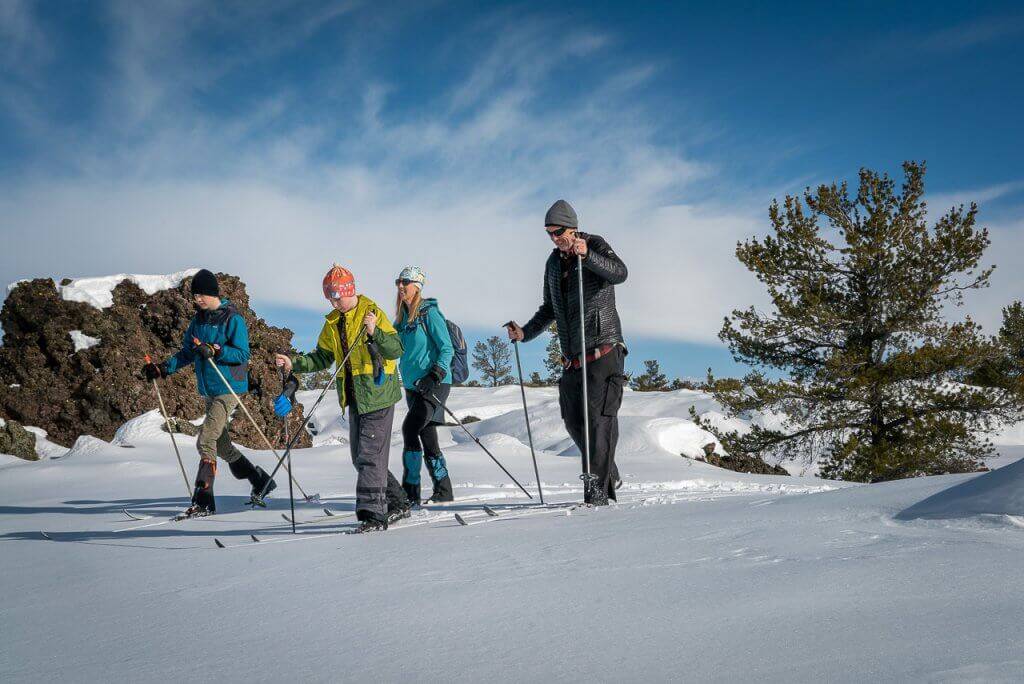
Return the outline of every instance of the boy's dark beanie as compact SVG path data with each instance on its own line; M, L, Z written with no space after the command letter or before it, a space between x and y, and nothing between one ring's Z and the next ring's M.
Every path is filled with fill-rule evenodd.
M191 290L193 294L213 296L219 296L219 287L215 275L210 271L206 269L200 269L193 277L191 284Z

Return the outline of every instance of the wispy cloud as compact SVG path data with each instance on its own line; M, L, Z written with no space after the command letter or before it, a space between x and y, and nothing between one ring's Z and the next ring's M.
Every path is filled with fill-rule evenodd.
M956 25L919 36L913 43L912 47L929 52L951 52L968 49L985 44L1016 37L1024 32L1024 14L1005 16L990 16L973 19Z
M195 264L235 273L246 279L255 300L320 310L319 280L332 261L354 269L360 288L383 303L392 301L394 275L407 263L422 265L447 314L466 325L486 327L530 316L541 300L541 270L550 245L541 228L543 212L561 196L575 204L585 229L604 235L630 265L630 280L618 292L627 334L706 342L714 340L724 314L762 298L758 284L734 259L735 243L767 230L766 207L777 188L735 188L713 163L688 153L689 139L679 129L702 137L710 122L652 110L645 94L658 83L661 64L617 53L615 33L580 24L568 34L548 15L523 16L502 12L462 27L416 55L418 83L400 67L388 69L386 47L423 16L358 5L214 5L195 3L117 4L110 14L115 42L108 46L111 68L96 96L100 116L89 136L68 133L44 107L24 131L46 150L35 170L5 182L0 197L0 235L15 248L0 250L0 278L175 271ZM241 78L291 58L313 42L332 57L308 64L317 71L294 78Z
M858 46L854 58L861 63L889 62L893 64L945 55L953 55L1003 41L1017 38L1024 34L1024 13L984 15L944 27L925 31L901 27L886 33L873 42Z
M927 198L930 214L934 216L947 212L949 208L973 202L980 204L992 201L1024 191L1024 180L1020 180L971 190L963 190L947 193L940 193L931 195Z

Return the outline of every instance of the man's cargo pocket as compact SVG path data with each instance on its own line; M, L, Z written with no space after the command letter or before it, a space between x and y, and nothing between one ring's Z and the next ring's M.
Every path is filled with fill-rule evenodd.
M602 415L610 417L616 416L621 406L626 376L621 374L615 374L607 377L605 396L602 408Z

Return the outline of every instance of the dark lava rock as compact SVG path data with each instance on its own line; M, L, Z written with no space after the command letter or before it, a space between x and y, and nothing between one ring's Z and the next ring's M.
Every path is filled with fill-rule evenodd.
M739 456L717 454L714 450L714 444L710 443L704 447L705 455L704 460L711 465L738 472L775 475L789 475L788 471L777 465L770 465L762 459L749 455L737 455Z
M0 417L48 430L50 440L69 447L79 435L90 434L109 441L123 422L159 406L151 383L141 379L139 372L147 353L159 362L179 350L184 332L193 314L188 277L177 287L149 295L128 279L113 288L113 306L101 310L87 303L64 301L51 279L25 280L12 288L0 314L4 335L0 355ZM274 416L271 403L282 384L270 354L291 348L291 330L269 326L251 310L244 284L235 276L217 274L221 291L243 315L249 330L251 352L250 371L253 378L265 391L261 399L252 388L243 401L275 447L283 440L283 423ZM158 383L170 416L192 420L204 415L204 402L197 392L193 369L185 369ZM267 448L243 413L238 410L232 423L232 440L251 448ZM76 352L69 333L73 329L100 340L99 344ZM301 427L301 405L289 416L293 432ZM310 437L303 430L297 446L310 446Z
M25 430L23 426L12 420L4 420L0 426L0 453L12 455L27 460L40 460L35 448L35 435Z

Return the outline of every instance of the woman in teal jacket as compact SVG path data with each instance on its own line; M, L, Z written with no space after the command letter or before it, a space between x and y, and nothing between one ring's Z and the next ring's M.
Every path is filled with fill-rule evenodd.
M444 423L444 406L450 391L452 379L451 366L454 350L445 320L434 299L423 299L421 295L426 278L418 267L410 266L403 269L396 281L397 295L395 326L404 349L399 365L409 411L402 425L404 442L403 465L403 486L412 504L420 501L420 472L424 459L433 485L430 502L449 502L455 500L446 462L438 444L436 425Z

